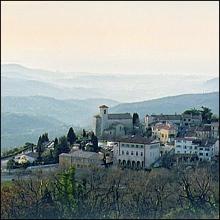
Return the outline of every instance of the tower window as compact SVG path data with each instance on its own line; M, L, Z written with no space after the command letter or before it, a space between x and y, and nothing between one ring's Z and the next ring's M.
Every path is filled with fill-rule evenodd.
M106 110L104 110L104 114L106 114Z

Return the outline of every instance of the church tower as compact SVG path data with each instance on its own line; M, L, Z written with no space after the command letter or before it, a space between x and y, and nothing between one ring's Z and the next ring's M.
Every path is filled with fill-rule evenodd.
M100 108L101 124L101 136L103 133L104 129L106 129L108 125L108 106L104 105L102 105L98 108Z

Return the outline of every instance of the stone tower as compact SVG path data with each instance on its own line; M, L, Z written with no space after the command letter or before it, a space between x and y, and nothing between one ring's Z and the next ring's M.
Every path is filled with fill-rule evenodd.
M99 107L100 109L101 123L101 136L103 133L104 129L106 129L108 125L108 106L104 105L103 105Z

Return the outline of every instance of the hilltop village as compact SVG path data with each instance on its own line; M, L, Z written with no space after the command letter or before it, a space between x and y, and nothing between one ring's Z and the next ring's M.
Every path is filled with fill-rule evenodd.
M63 165L72 164L79 166L95 164L98 165L113 165L121 168L142 169L152 169L153 167L168 166L174 166L178 163L183 163L192 165L202 161L216 161L219 155L219 121L211 116L208 108L203 107L204 112L193 109L187 110L182 114L166 115L146 115L143 121L140 120L138 114L134 112L133 117L130 113L110 114L108 106L103 105L99 107L99 114L94 116L93 130L99 141L99 147L106 150L103 157L98 153L88 153L81 150L75 151L70 154L61 154L59 162ZM99 162L100 161L104 160L105 163Z
M202 110L192 109L187 110L181 114L167 115L162 114L158 115L145 115L144 119L140 119L138 114L122 113L113 114L109 113L109 107L102 104L99 108L99 113L93 117L93 131L87 131L83 130L81 135L77 136L71 127L66 137L62 137L51 141L46 133L39 137L37 145L28 143L19 151L13 154L5 155L5 158L11 156L7 163L7 169L11 170L17 168L26 168L30 170L38 167L53 166L58 163L60 167L67 167L74 166L79 168L94 167L115 167L121 169L151 170L153 168L162 167L171 168L181 163L187 166L192 166L197 165L201 162L206 161L213 163L219 159L219 119L212 115L211 109L202 106Z

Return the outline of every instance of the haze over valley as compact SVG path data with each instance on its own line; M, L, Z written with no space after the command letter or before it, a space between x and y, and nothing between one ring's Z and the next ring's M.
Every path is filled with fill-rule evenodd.
M3 64L1 76L2 82L2 130L1 134L2 142L2 149L9 148L21 145L28 141L31 142L36 142L40 134L47 131L51 137L59 136L66 132L70 126L74 127L76 131L81 132L82 128L92 129L92 116L99 112L98 105L105 104L110 107L110 112L131 112L129 113L139 112L141 119L146 114L159 113L180 113L187 108L194 107L200 108L202 105L210 107L213 111L213 113L218 114L219 106L218 100L219 96L219 77L211 78L206 75L196 75L150 74L121 74L69 73L55 72L29 68L16 64Z

